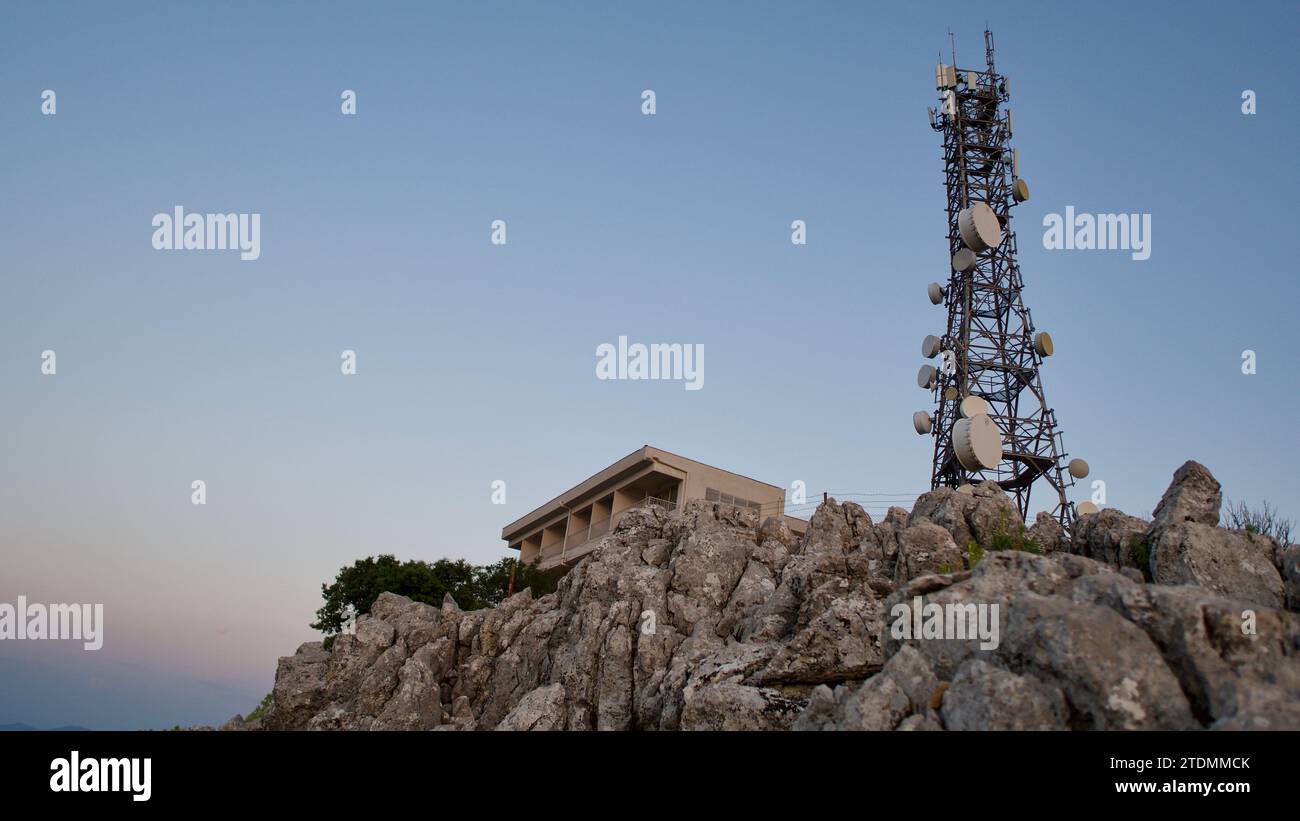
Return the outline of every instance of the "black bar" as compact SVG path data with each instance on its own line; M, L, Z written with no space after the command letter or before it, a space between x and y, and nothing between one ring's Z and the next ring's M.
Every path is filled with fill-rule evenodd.
M1247 806L1283 806L1292 793L1298 733L996 733L781 734L661 733L634 734L145 732L107 733L6 733L0 736L0 771L7 807L17 799L42 807L115 808L121 810L238 808L251 813L279 806L337 811L347 805L387 813L409 804L431 813L543 811L549 802L557 813L576 802L593 811L662 807L775 810L777 802L794 801L812 812L837 806L866 813L903 801L921 811L946 807L997 810L1104 805L1150 809L1191 801L1214 811L1236 811ZM52 792L53 760L70 758L74 749L80 759L149 758L149 800L136 802L130 792ZM1161 792L1172 784L1232 785L1238 792ZM1154 785L1157 792L1140 795L1121 792L1117 784Z

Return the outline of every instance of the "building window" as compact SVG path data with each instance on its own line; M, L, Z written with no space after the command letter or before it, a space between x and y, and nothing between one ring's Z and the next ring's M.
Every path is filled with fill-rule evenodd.
M761 513L762 509L762 504L756 501L746 499L723 493L716 489L710 488L706 488L705 497L706 501L716 502L737 507L750 509Z

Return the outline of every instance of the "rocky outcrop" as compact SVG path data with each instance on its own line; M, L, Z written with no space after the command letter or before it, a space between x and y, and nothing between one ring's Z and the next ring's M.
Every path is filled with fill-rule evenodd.
M1041 511L1037 513L1034 525L1027 529L1034 542L1039 545L1043 553L1053 553L1067 549L1068 545L1068 540L1060 522L1047 511Z
M979 659L972 659L958 669L950 686L943 692L941 701L943 726L950 730L1067 730L1070 711L1064 692L1059 688L1044 682L1032 674L1016 674Z
M1277 546L1266 537L1244 531L1230 531L1192 522L1181 522L1165 530L1156 532L1151 538L1151 572L1155 581L1162 584L1186 584L1203 586L1223 595L1271 607L1283 607L1284 582L1270 558Z
M909 528L921 522L930 522L948 531L958 547L965 551L971 542L984 546L992 545L999 537L1012 536L1024 525L1009 497L991 480L972 487L970 493L942 487L919 497L908 520Z
M1275 554L1276 562L1284 582L1284 605L1286 609L1293 611L1300 611L1300 545L1279 546Z
M1173 482L1154 511L1153 520L1144 538L1149 550L1151 578L1160 584L1190 584L1203 586L1223 595L1271 607L1282 607L1285 597L1283 580L1274 562L1277 545L1268 537L1244 531L1225 530L1217 527L1222 498L1220 485L1205 467L1190 460L1175 472Z
M1112 508L1106 508L1097 513L1084 516L1077 521L1072 530L1071 551L1117 568L1131 568L1150 580L1150 559L1146 539L1150 523Z
M940 490L922 495L911 513L895 507L878 524L858 505L829 500L818 509L801 540L781 521L716 503L690 502L683 511L635 510L561 581L557 592L537 599L523 591L492 609L465 612L449 599L437 608L385 593L329 651L312 642L279 661L271 708L258 724L268 729L579 730L859 729L882 730L1300 728L1300 617L1280 608L1294 603L1298 556L1252 535L1216 528L1218 483L1197 464L1181 467L1150 523L1109 510L1080 519L1069 540L1050 516L1025 529L1009 499L991 482L964 491Z
M874 537L870 518L858 505L823 504L802 541L774 518L760 524L754 512L699 501L671 514L654 508L630 512L603 545L562 579L557 593L536 600L526 591L489 610L462 613L452 601L437 609L383 593L352 634L339 636L330 653L314 642L280 661L268 728L345 729L719 729L788 727L806 702L806 692L818 683L862 680L880 669L881 602L869 583L871 572L860 543Z

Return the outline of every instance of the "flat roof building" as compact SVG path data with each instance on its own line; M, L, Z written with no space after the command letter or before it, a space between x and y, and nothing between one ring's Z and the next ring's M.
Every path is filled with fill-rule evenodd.
M769 516L781 517L795 534L803 535L808 522L784 514L785 489L646 445L583 481L519 519L503 527L502 536L511 549L520 550L520 560L527 565L539 559L542 570L570 563L590 552L602 537L611 531L627 511L652 504L671 511L691 500L706 500L755 510L761 521Z

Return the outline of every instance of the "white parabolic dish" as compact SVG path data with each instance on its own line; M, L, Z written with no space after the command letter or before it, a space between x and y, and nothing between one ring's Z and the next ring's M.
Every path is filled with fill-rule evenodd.
M961 419L953 425L953 444L955 453L961 465L969 471L996 468L1002 458L1002 443L1000 433L995 423L985 414L978 414L968 419Z
M932 304L938 305L942 302L944 294L942 287L937 283L932 282L927 287L927 291L928 297Z
M958 226L963 242L972 250L978 253L997 246L1001 240L1001 227L992 209L986 203L976 202L959 213Z
M931 428L931 418L929 414L923 411L918 411L913 414L913 421L914 427L917 433L922 435L930 432Z
M962 248L953 255L951 264L953 269L963 273L968 272L975 267L977 260L975 253L968 248Z
M1033 342L1035 349L1040 356L1045 357L1051 356L1054 352L1054 346L1053 341L1047 332L1039 332L1033 337Z
M922 365L918 372L917 381L918 387L927 389L933 387L937 377L937 369L930 365Z
M961 415L966 418L972 418L977 415L982 414L987 414L989 407L987 401L980 397L971 395L965 398L961 401L960 406Z
M922 355L927 358L933 358L941 351L941 339L934 335L927 335L924 339L921 347Z

